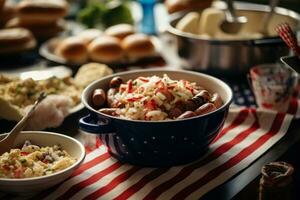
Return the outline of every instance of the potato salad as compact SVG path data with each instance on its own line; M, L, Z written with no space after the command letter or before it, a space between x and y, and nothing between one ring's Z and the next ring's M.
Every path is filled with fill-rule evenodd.
M41 147L33 144L29 141L25 141L25 142L22 148L18 148L12 149L8 152L5 153L0 156L0 178L25 178L38 177L46 175L49 175L62 170L72 165L76 162L76 159L70 156L66 151L62 149L60 145Z
M44 80L35 81L32 79L21 80L17 78L11 78L0 74L0 95L2 99L4 99L11 104L21 109L29 105L33 105L36 100L41 92L45 92L49 95L50 94L54 94L66 96L71 99L72 106L76 106L80 103L80 99L81 89L76 85L71 77L68 77L61 79L54 77Z

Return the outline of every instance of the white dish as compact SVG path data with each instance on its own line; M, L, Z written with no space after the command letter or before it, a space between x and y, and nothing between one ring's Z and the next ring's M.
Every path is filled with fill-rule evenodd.
M37 131L23 131L17 138L14 145L18 146L23 144L25 140L30 140L34 144L41 146L52 146L56 144L60 144L64 150L65 150L73 157L78 160L71 166L63 170L53 174L40 177L17 179L0 178L0 190L4 192L17 194L24 193L33 193L41 191L51 187L61 182L69 177L74 171L83 161L85 157L85 148L80 142L73 138L68 136L56 133ZM0 136L1 140L6 134L2 134Z
M36 81L44 80L49 78L55 76L61 79L72 76L72 71L68 68L64 66L57 66L55 67L47 68L45 69L35 70L23 72L7 73L2 73L9 75L14 76L23 80L30 78L31 78ZM7 112L2 111L0 115L0 119L4 119L14 121L19 121L22 117L23 116L23 112L15 106L11 104L5 100L1 98L0 99L0 103L5 110ZM68 116L79 111L84 108L83 103L79 103L73 107L70 108L68 114L67 112L67 116Z
M44 80L50 78L54 76L58 78L63 78L72 76L72 71L71 69L64 66L55 66L57 67L53 67L40 70L27 71L19 73L18 75L22 80L26 79L31 78L34 80Z

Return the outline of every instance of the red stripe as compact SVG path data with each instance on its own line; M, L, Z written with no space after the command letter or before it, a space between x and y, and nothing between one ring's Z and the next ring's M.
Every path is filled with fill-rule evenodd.
M146 185L149 182L168 171L168 169L156 169L151 173L142 178L138 183L132 186L126 190L116 198L116 199L120 200L129 198L131 196L136 192ZM241 110L236 118L232 123L232 124L225 129L220 133L221 135L219 138L225 135L227 132L236 127L244 122L249 113L249 109L244 109L246 110ZM214 159L214 157L208 158L210 157L206 157L204 160L200 161L194 165L185 168L181 171L187 171L192 170L195 168L197 168L210 160ZM173 179L172 181L166 183L164 183L170 187L170 186L174 185Z
M126 171L123 173L114 178L110 183L100 188L96 191L92 193L84 198L86 200L93 200L98 198L104 195L115 188L118 185L125 181L131 176L139 170L142 169L139 167L132 167L130 170Z
M122 200L127 199L135 193L142 188L149 182L155 179L169 170L168 168L162 168L155 170L150 173L146 175L136 183L127 189L114 199L115 200Z
M96 182L102 178L103 177L111 173L115 170L122 166L123 165L119 162L117 162L112 165L98 172L89 178L74 185L70 188L62 195L58 198L56 199L65 200L63 199L68 199L74 195L74 194L88 186Z
M83 164L76 170L75 171L72 175L72 177L76 176L82 173L86 170L87 170L96 165L110 158L111 157L109 153L105 152L105 153L87 162Z
M259 128L259 124L256 120L249 128L242 132L230 141L222 145L202 160L192 165L186 167L181 170L177 175L161 184L151 191L144 199L155 199L163 192L167 190L177 183L181 181L191 174L193 171L212 161L216 159L236 145L241 142L248 136Z
M218 140L225 135L228 131L233 129L243 123L247 118L249 114L249 110L247 109L243 109L245 110L241 110L233 122L227 127L222 130L216 137L212 142L211 144L215 143Z
M251 154L260 147L264 144L278 132L284 120L285 115L281 113L279 113L278 115L277 113L275 120L274 120L270 131L263 135L250 145L249 146L244 148L243 150L226 162L210 171L204 176L195 182L191 184L176 194L172 199L174 200L181 199L179 200L184 199L192 193L194 192L218 176L225 171L237 164L242 160Z
M85 146L85 150L87 154L93 151L93 149L88 146Z
M96 147L99 148L102 144L102 142L99 137L96 137Z
M31 198L34 199L41 199L49 194L50 194L55 191L60 187L60 185L56 185L56 186L50 188L44 191L39 193L33 197ZM64 182L68 180L72 177L82 173L85 170L89 169L89 167L85 167L85 166L90 164L86 164L93 161L94 159L90 161L82 164L81 163L80 167L75 170L75 172L73 172L72 176L65 180ZM92 150L88 152L86 152L87 154L87 157L92 151ZM81 170L81 168L86 168L83 170ZM97 159L96 157L95 159Z
M297 113L298 104L298 100L296 98L292 98L288 109L287 113L294 115Z

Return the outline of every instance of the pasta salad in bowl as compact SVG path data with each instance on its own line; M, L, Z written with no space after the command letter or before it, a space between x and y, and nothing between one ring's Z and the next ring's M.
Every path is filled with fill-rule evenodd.
M37 131L23 131L16 139L14 146L11 150L0 155L0 190L5 192L22 193L30 193L37 192L55 185L69 177L73 172L83 161L85 157L85 150L82 144L74 138L64 135L56 133ZM0 135L0 139L6 136L4 134Z

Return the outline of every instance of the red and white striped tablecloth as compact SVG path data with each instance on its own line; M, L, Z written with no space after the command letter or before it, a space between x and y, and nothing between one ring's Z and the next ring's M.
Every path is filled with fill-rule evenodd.
M210 146L210 150L203 159L187 165L168 168L144 168L120 163L109 155L106 148L98 140L96 149L89 151L83 164L70 178L58 186L45 192L40 196L47 200L58 199L114 199L118 200L127 199L159 199L163 200L170 199L197 199L217 186L225 182L240 171L244 169L283 137L287 131L293 116L289 114L278 113L244 108L231 108L223 130ZM298 109L293 109L293 111L298 113Z

